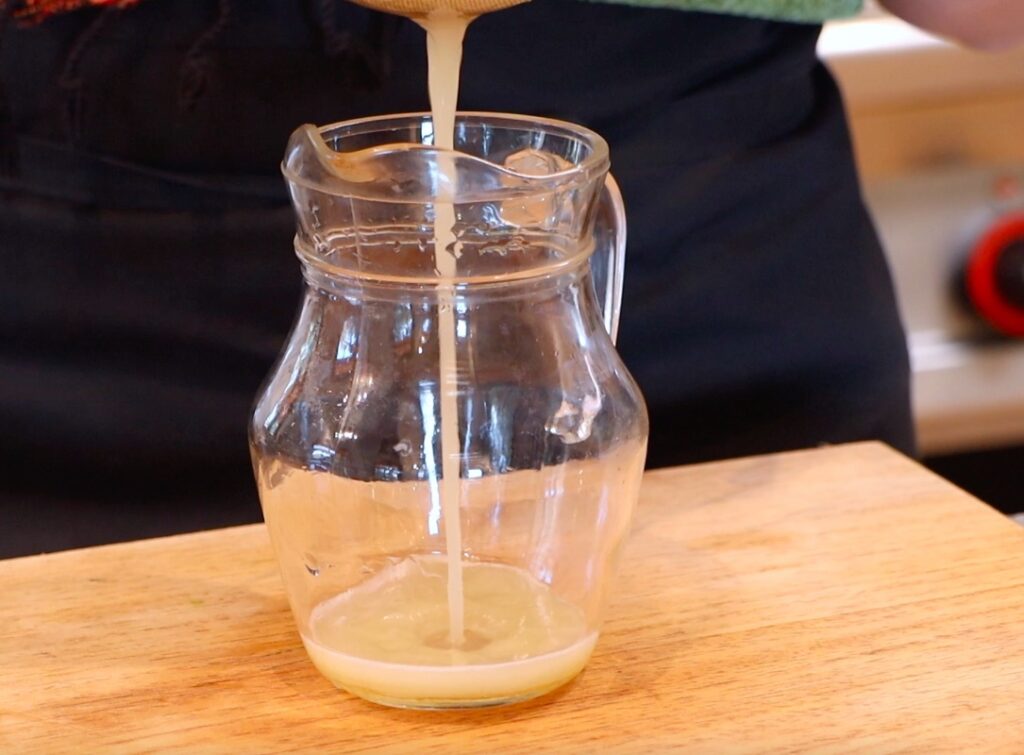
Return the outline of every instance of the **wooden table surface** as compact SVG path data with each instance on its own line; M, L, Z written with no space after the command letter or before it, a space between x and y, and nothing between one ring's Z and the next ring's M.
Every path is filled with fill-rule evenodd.
M293 626L264 528L253 526L0 562L0 753L72 751L250 752L379 750L403 752L581 751L812 752L1024 752L1024 529L881 445L861 444L655 472L647 475L636 522L604 633L589 667L575 683L544 699L506 708L446 713L398 711L371 705L334 689L308 662Z

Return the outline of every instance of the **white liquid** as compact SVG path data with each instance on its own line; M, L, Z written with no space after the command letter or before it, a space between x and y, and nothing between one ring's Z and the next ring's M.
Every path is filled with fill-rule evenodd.
M457 276L457 254L454 227L457 219L453 202L438 201L435 207L435 266L442 280L438 287L439 315L438 319L442 477L440 484L440 498L446 537L446 550L449 557L447 572L447 595L450 643L459 648L464 642L464 626L462 546L460 519L460 455L457 389L456 320L454 289L450 282ZM442 9L416 21L427 31L428 73L435 147L447 150L454 150L454 132L463 38L470 18ZM449 186L454 187L456 182L454 164L443 160L440 165Z
M596 631L571 646L552 653L504 663L442 666L426 666L375 661L334 651L304 636L303 641L313 663L322 674L340 687L370 700L405 707L446 707L459 704L478 705L511 702L537 696L555 689L575 677L587 663L597 640Z
M596 642L596 632L589 632L582 611L557 597L548 587L520 569L501 564L464 563L465 638L460 648L451 648L444 604L446 562L442 556L411 556L355 587L318 605L311 614L308 633L302 637L315 666L335 684L373 699L423 706L471 702L503 701L540 694L564 683L582 670Z

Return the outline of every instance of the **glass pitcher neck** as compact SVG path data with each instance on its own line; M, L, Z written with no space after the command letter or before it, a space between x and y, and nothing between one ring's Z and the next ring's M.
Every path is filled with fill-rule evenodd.
M304 280L309 287L330 296L358 297L363 299L388 300L422 299L436 301L439 290L448 290L459 296L471 294L489 298L504 299L536 295L547 290L554 291L590 277L589 259L592 249L585 249L571 257L541 268L527 267L510 274L481 275L446 279L436 276L431 278L381 275L374 272L335 268L296 238L296 253L301 263Z

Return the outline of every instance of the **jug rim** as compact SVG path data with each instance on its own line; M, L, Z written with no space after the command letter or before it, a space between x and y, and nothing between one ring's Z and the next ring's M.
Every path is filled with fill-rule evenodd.
M487 166L488 170L532 186L525 193L538 196L565 189L568 184L590 180L597 173L609 171L610 151L606 140L598 133L584 126L567 121L539 116L500 112L459 110L455 117L456 127L467 122L478 121L490 126L529 127L574 138L586 146L589 152L580 162L562 170L541 174L523 173L458 149L448 150L420 142L408 142L417 149L458 155L460 160L478 162ZM361 117L312 127L321 137L325 149L335 152L326 141L328 135L347 129L352 136L388 130L408 125L417 121L433 121L430 111L413 112ZM491 189L485 191L460 193L455 200L459 204L501 199L524 191L516 188ZM403 204L429 204L436 200L405 199L397 197L384 197L361 193L359 183L346 182L346 195L355 199ZM282 174L289 183L316 191L325 191L322 183L302 176L288 164L289 154L279 163Z

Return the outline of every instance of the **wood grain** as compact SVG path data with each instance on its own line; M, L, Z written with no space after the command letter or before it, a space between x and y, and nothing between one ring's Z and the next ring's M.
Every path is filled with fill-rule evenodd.
M454 752L668 752L1024 752L1024 530L890 450L872 443L650 472L606 629L589 667L575 683L548 698L513 707L471 712L425 713L382 709L333 689L309 664L293 627L264 529L254 526L0 562L0 752L250 752L325 751Z

